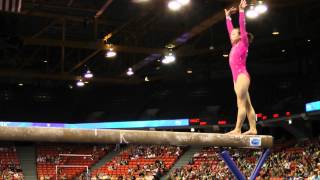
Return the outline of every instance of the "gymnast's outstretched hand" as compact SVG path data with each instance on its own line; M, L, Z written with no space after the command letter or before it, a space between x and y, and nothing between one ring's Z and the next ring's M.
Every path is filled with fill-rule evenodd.
M239 11L244 11L244 10L247 6L247 4L246 0L241 0L239 6Z
M231 9L224 9L226 17L228 17L236 12L237 8L233 7L229 8Z

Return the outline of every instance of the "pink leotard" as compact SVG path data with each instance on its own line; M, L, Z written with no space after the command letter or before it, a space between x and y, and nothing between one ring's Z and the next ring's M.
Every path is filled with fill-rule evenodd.
M240 32L241 40L235 44L232 44L232 48L229 55L229 63L232 73L234 84L240 74L244 74L245 75L250 79L250 77L247 71L246 66L246 62L249 44L249 42L246 30L245 23L245 17L244 12L239 12L239 20ZM227 18L226 22L229 35L229 37L231 37L231 33L233 29L232 21L230 17L227 17Z

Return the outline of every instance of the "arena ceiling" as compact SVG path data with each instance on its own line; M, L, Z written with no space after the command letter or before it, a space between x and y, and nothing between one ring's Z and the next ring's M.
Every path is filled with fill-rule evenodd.
M210 116L206 110L219 104L224 114L230 114L235 106L231 74L227 59L222 55L230 50L230 46L225 25L223 9L238 4L237 0L192 0L190 5L178 12L173 12L167 9L167 0L152 0L144 3L128 0L22 0L22 8L20 13L9 13L0 11L0 101L1 117L9 118L20 113L19 118L37 113L39 119L60 114L62 119L72 119L76 121L80 119L139 119L150 110L155 109L159 112L156 118ZM249 50L248 68L254 80L252 89L253 101L259 111L267 110L271 112L295 106L303 106L304 98L315 99L320 86L319 82L320 66L318 48L320 39L318 29L320 22L318 12L320 5L319 0L265 0L269 7L268 13L255 20L247 20L247 29L254 34L255 39ZM171 44L175 46L174 51L177 57L176 64L164 65L159 62L167 52L166 46ZM75 88L75 84L88 68L95 74L86 89ZM105 57L106 51L103 40L106 36L118 55L110 60ZM129 77L126 73L129 67L133 68L135 75ZM271 33L276 31L281 32L276 37ZM145 82L146 76L151 81ZM238 16L234 16L234 24ZM20 84L25 84L22 90Z
M224 15L223 8L230 7L233 2L236 6L238 1L224 0L196 0L179 12L172 12L167 9L167 0L156 0L138 3L130 0L97 0L93 1L79 0L59 0L55 1L37 0L23 0L21 13L1 13L1 47L0 52L1 62L1 71L0 76L3 78L27 79L76 80L89 68L94 73L96 82L134 84L143 82L146 76L152 81L167 80L203 79L218 78L230 75L227 62L222 55L230 49L224 22ZM265 2L269 5L269 12L256 20L248 20L248 30L255 35L255 41L250 50L249 67L256 74L275 73L295 73L301 70L299 66L300 61L306 53L310 52L319 36L316 28L320 21L314 19L319 4L316 0L300 1L283 0L279 1L270 0ZM170 66L165 66L158 62L166 53L168 44L175 45L174 51L177 56L177 64ZM112 35L107 39L118 53L117 57L111 60L105 58L105 48L102 40L108 35ZM129 67L133 68L135 76L127 77L126 72ZM272 31L280 31L280 36L273 36ZM186 72L192 70L192 75ZM276 68L273 63L277 63Z

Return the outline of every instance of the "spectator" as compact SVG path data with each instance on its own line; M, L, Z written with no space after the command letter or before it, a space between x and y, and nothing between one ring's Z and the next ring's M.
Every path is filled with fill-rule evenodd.
M320 174L319 170L320 164L319 160L320 150L319 141L306 141L301 143L297 143L294 147L274 147L279 150L274 150L264 165L257 179L269 179L272 177L282 177L290 179L320 179ZM218 153L218 149L211 147L203 148L203 151L195 153L191 161L184 167L180 169L177 169L170 174L170 179L191 179L195 178L204 179L228 179L233 177L224 162L219 159ZM261 153L262 152L254 152L246 150L237 150L233 151L231 150L232 157L235 159L236 163L245 176L249 177L255 166L255 164Z

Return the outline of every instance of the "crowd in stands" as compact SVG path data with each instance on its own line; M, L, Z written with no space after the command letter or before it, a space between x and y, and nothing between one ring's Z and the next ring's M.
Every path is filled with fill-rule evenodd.
M16 150L15 146L11 145L4 146L0 145L0 180L23 180L24 178L20 165L20 164L17 157Z
M320 180L320 140L315 140L313 141L305 141L295 144L294 146L290 145L275 146L272 153L262 168L257 180L272 179L276 180L289 179L297 179ZM228 169L224 162L219 159L219 149L212 147L207 147L200 152L196 153L189 164L179 169L175 169L170 175L169 179L173 180L194 179L235 179ZM251 174L262 152L260 151L249 150L241 149L243 150L236 149L234 150L229 150L234 160L241 171L246 177L250 177Z
M89 168L99 160L103 156L110 150L111 146L107 145L99 145L77 144L39 144L37 148L37 173L40 180L50 180L56 178L56 170L58 173L58 179L74 179L76 176L79 179L86 179L86 165ZM69 156L70 154L74 154L78 156ZM56 169L56 165L60 165L58 169ZM61 167L66 165L69 165L69 167Z
M266 163L263 168L260 174L261 179L271 177L293 177L306 178L320 180L320 140L314 140L310 141L303 141L298 143L293 146L285 147L279 150L275 150Z
M101 168L94 172L93 173L92 180L103 179L141 179L145 180L159 179L168 171L183 152L183 148L178 146L156 145L131 145L111 161L106 164Z
M183 153L186 148L184 147L164 145L131 145L121 148L121 151L110 161L98 169L91 172L90 180L120 180L124 179L137 180L155 180L167 175L169 180L189 180L234 179L232 174L219 156L220 149L213 147L206 147L194 154L189 163L181 168L172 170L170 174L167 174L172 167ZM275 144L271 154L263 166L256 180L271 180L294 179L320 180L320 139L295 142L291 142ZM45 180L55 179L55 165L61 165L82 163L89 166L89 167L95 163L104 155L115 148L110 146L86 145L44 145L38 147L37 156L37 163L38 179ZM17 155L15 146L6 146L0 146L0 180L23 180L24 178ZM250 176L262 152L258 150L246 149L229 149L230 154L242 173L248 178ZM75 169L71 171L65 170L61 168L58 175L59 179L69 179L86 180L89 175L82 169ZM58 156L61 154L90 154L93 156L72 158ZM70 175L71 172L75 174Z

